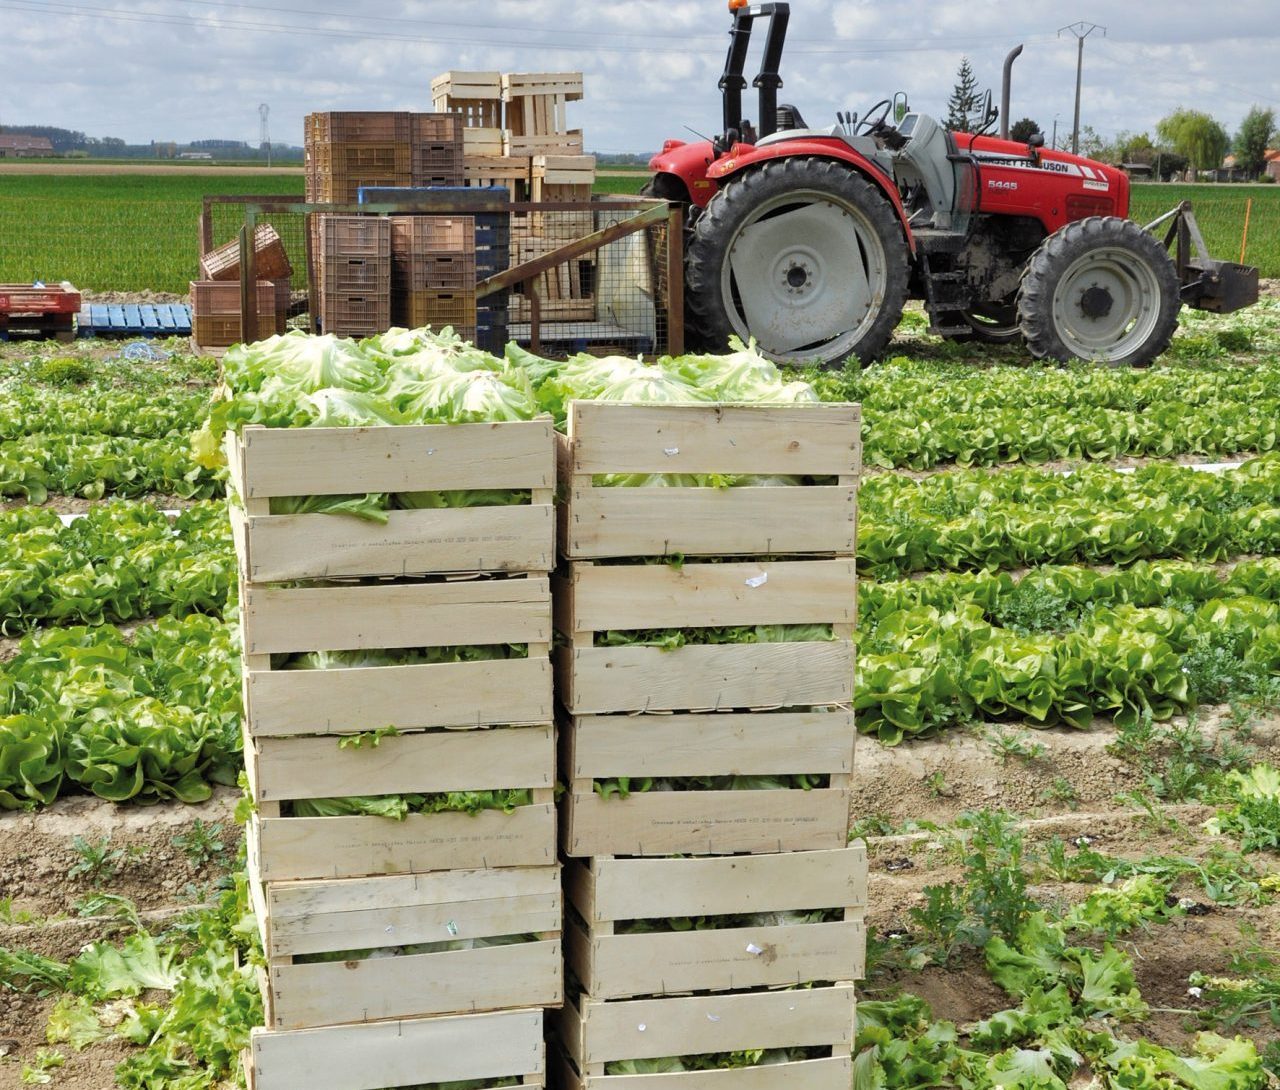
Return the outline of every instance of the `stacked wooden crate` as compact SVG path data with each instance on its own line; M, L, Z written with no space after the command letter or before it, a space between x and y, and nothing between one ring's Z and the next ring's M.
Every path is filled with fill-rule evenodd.
M355 204L360 187L382 186L457 185L463 182L463 147L460 121L450 113L373 112L329 112L308 114L305 120L305 193L307 202Z
M351 215L319 214L313 217L316 239L316 274L318 283L320 320L323 331L344 336L370 336L384 332L391 324L392 223L386 218Z
M558 1028L566 1087L621 1086L627 1079L607 1073L611 1062L757 1049L805 1049L803 1056L778 1065L716 1073L715 1084L732 1090L783 1085L845 1090L849 1084L855 981L865 966L866 859L862 845L847 846L855 732L852 713L856 490L861 460L857 406L645 406L574 402L561 448L560 568L555 582L557 691L561 705L562 848L566 856L567 968L581 990L568 998ZM688 642L673 649L625 644L617 632L759 626L757 643ZM734 487L610 487L602 475L720 475L759 477L759 484ZM662 920L708 916L736 917L713 929L666 930ZM825 626L802 641L770 640L783 625ZM707 1081L705 1074L671 1074L662 1085L693 1087ZM637 790L644 780L673 780L677 789Z
M459 336L474 342L476 334L476 219L471 216L404 215L390 217L391 243L391 320L393 324L410 328L451 326Z
M435 110L449 112L457 118L462 126L465 184L474 187L502 186L507 189L512 201L528 200L531 169L531 156L509 154L504 145L502 78L499 72L449 71L434 78L431 85Z
M504 73L501 78L501 93L506 115L506 127L504 131L504 148L507 155L519 156L556 155L580 155L584 149L582 129L569 130L566 103L583 99L583 77L581 72L555 72L550 73Z
M549 572L553 557L554 446L549 421L473 425L318 429L246 428L228 441L244 647L245 758L254 808L247 835L250 884L267 962L262 984L267 1025L254 1033L245 1067L256 1090L351 1090L459 1080L513 1078L536 1086L544 1083L543 1009L562 1003L561 902L555 831ZM509 490L527 494L527 503L446 509L392 510L385 525L331 514L271 514L273 497L456 490ZM508 812L413 812L402 818L292 815L298 800L498 790L528 791ZM417 650L403 665L296 668L298 654L346 651L372 656L394 649ZM526 645L526 657L431 662L433 647Z

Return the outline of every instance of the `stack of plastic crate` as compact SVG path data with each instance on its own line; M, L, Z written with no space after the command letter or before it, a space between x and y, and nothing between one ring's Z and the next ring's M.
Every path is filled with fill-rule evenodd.
M451 326L458 335L472 342L476 336L476 230L474 218L470 216L403 215L391 217L391 320L393 324L410 328Z
M320 323L324 332L347 336L372 336L385 331L391 324L392 225L389 219L355 215L318 214L314 218L317 241L316 268L318 282Z
M305 118L305 195L308 202L352 204L361 186L459 185L464 177L461 123L451 114L395 112L346 112L312 113Z
M543 1011L562 1002L561 889L556 854L549 572L553 559L555 453L549 420L494 424L308 429L247 428L227 441L244 644L245 760L253 809L247 835L250 886L267 964L261 978L266 1025L254 1033L245 1066L255 1090L347 1090L479 1080L545 1083ZM390 510L383 524L326 513L276 514L278 498L353 494L409 495L423 506ZM522 502L431 508L427 493L501 489Z
M561 448L560 566L555 582L557 697L561 707L562 848L565 855L567 998L557 1029L565 1087L622 1087L651 1077L674 1089L714 1084L727 1090L783 1086L848 1090L855 990L865 962L866 856L862 844L848 845L855 731L852 711L856 490L861 462L858 406L650 406L573 402ZM762 1050L768 1066L707 1072L685 1067L679 1057ZM663 475L668 487L613 487L610 478ZM691 487L708 475L740 478L732 488Z

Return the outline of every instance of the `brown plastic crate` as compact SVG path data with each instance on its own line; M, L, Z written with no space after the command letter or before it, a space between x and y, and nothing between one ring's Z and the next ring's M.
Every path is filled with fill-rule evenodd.
M367 293L384 292L389 288L391 265L388 258L378 257L349 257L337 255L329 255L324 259L321 280L326 289L338 292Z
M189 287L193 317L219 317L232 316L238 318L241 311L241 300L240 285L238 281L191 281ZM277 284L271 281L259 280L257 286L258 314L274 316L277 310Z
M305 189L306 200L310 203L329 203L358 204L358 192L361 187L402 187L412 185L414 180L411 174L380 174L371 171L367 172L344 173L318 178L307 177Z
M420 184L416 179L425 178L441 178L447 180L441 183L429 183L435 184L462 185L465 176L463 143L459 141L448 144L426 144L414 146L412 157L412 171L416 184Z
M392 233L390 220L384 217L352 215L320 214L318 231L319 253L323 259L334 257L352 258L359 257L390 258Z
M326 333L332 333L342 336L373 336L386 331L391 326L390 315L390 296L387 292L362 294L337 292L325 289L321 294L320 304L322 329Z
M193 340L202 348L225 347L242 342L240 316L215 315L204 317L192 317ZM263 340L281 331L276 326L274 316L268 314L258 317L257 336L249 338L252 341Z
M429 325L437 329L451 325L456 332L465 339L473 340L476 332L476 303L474 289L467 291L425 290L393 293L393 317L396 324L416 328Z
M392 265L391 284L395 290L412 292L424 290L467 291L474 289L476 282L476 268L474 254L425 254L415 253L396 259Z
M390 142L409 142L412 138L412 114L408 112L369 111L315 112L305 118L305 133L308 141L377 143Z
M403 174L411 171L413 158L411 145L407 142L389 142L385 143L324 143L307 145L305 166L308 174L318 176L367 172Z
M427 112L412 114L410 139L415 146L426 143L461 143L462 119L450 112Z
M391 228L391 251L393 255L407 255L413 253L436 253L441 252L466 254L475 252L475 219L471 216L402 215L389 217Z
M268 224L258 224L254 230L255 274L259 279L273 280L290 278L293 271L283 244L276 230ZM201 279L216 281L230 281L239 279L240 268L239 239L236 238L204 255L200 262Z

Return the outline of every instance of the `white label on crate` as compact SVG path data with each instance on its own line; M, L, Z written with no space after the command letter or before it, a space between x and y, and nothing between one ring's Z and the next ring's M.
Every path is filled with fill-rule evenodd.
M643 1023L639 1023L637 1027L639 1032L645 1032L647 1029L647 1025Z
M456 924L452 919L446 925L446 929L451 936L456 936L459 930Z
M665 448L664 453L666 456L671 457L679 454L679 447L672 447L670 448Z
M767 583L768 579L767 571L755 576L747 579L745 583L748 587L755 588L759 587Z
M763 953L763 949L755 944L750 942L746 947L746 952L757 956Z
M718 1023L721 1021L721 1017L715 1014L707 1013L707 1020L713 1023Z

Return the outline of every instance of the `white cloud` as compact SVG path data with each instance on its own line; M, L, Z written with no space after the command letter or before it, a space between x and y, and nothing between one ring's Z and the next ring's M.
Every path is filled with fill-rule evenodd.
M588 99L572 107L571 119L597 151L644 151L690 127L706 132L719 127L720 107L717 85L730 21L723 3L706 0L512 0L462 4L445 0L381 0L348 17L338 0L96 0L83 9L73 0L0 0L6 50L6 78L0 85L0 123L46 123L136 142L220 136L256 141L259 102L269 102L273 137L298 144L305 113L322 109L430 108L429 78L444 68L519 70L583 69ZM943 113L961 56L968 55L982 84L998 95L1001 60L1019 40L1027 46L1014 71L1013 116L1070 129L1077 52L1074 36L1056 34L1066 17L1097 21L1108 27L1086 41L1082 120L1102 133L1152 130L1156 121L1179 105L1207 110L1233 131L1252 103L1280 106L1280 23L1273 0L1236 0L1207 12L1201 0L1168 0L1157 7L1116 3L1068 12L1048 0L979 5L951 0L794 0L782 98L798 105L810 123L828 123L838 108L860 109L903 88L922 110Z

